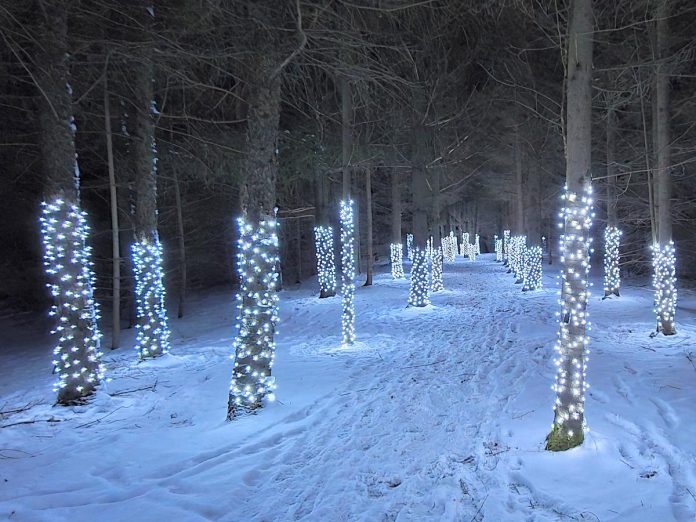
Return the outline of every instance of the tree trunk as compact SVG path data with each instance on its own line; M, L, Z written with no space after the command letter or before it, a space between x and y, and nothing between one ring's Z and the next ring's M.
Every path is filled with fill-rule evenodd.
M277 283L278 241L275 211L276 196L275 192L278 167L276 151L280 106L281 83L279 74L274 74L275 64L267 55L259 55L250 73L251 85L247 120L246 143L246 157L242 167L244 181L241 190L241 201L244 218L240 223L242 244L239 267L241 275L239 298L241 307L239 328L236 340L235 361L228 405L228 420L241 413L252 411L262 406L264 397L274 398L275 384L271 372L275 351L275 328L278 320L276 287ZM256 266L260 270L246 271L246 266Z
M40 90L38 117L40 154L45 185L45 197L41 220L45 265L53 300L51 315L56 318L54 332L58 343L54 350L54 371L58 376L55 388L59 404L73 404L93 393L103 376L103 367L100 361L100 333L96 322L98 314L93 298L93 275L91 269L91 253L86 244L88 233L85 216L79 205L79 173L74 140L75 126L72 109L72 90L69 83L67 36L67 20L70 3L64 0L55 1L36 6L41 42L35 57L36 68L34 78Z
M297 284L301 283L302 279L302 252L301 229L301 223L299 217L295 219L296 252L297 270Z
M365 170L366 188L366 230L367 236L366 240L367 246L366 275L366 281L364 286L371 286L373 281L373 263L374 259L373 246L373 221L371 174L372 168L368 165Z
M412 208L413 258L409 294L409 305L421 307L429 305L429 281L428 264L425 251L428 238L428 200L427 196L428 190L426 165L427 165L430 142L426 127L422 122L419 115L414 115L415 120L413 128L412 187Z
M148 2L140 0L134 13L134 18L140 23L134 37L140 44L134 54L130 64L132 82L133 102L135 106L131 146L135 183L135 207L134 222L135 242L132 247L137 299L136 345L140 359L160 356L168 352L170 335L165 301L163 255L157 229L157 161L154 117L156 112L153 96L153 79L154 71L151 55L150 33L153 23L153 15Z
M614 107L609 107L607 113L606 138L606 158L607 164L606 171L607 175L606 186L607 225L604 236L604 298L614 295L618 297L620 293L620 281L619 250L621 233L617 227L616 168L615 156L616 114Z
M104 110L105 132L110 195L110 206L112 237L112 338L111 349L119 348L120 342L121 282L120 265L121 261L120 254L119 222L118 215L118 198L114 164L113 143L112 136L110 102L107 79L108 72L104 71Z
M402 244L402 221L401 198L400 177L396 169L392 169L391 180L392 212L391 216L392 218L392 231L391 235L392 243L397 244Z
M523 156L522 147L520 139L520 132L519 123L515 127L515 144L514 148L515 168L515 194L514 205L515 213L513 227L513 235L522 235L525 233L524 212L525 201L524 200L523 165Z
M586 355L586 340L587 274L589 270L589 226L591 222L589 203L585 198L591 167L591 93L593 41L593 19L592 0L573 0L568 29L567 132L566 183L567 189L564 214L565 222L565 232L562 240L565 253L562 270L561 313L559 339L556 346L558 370L554 387L557 395L554 426L547 439L547 450L560 451L580 445L584 439L584 406Z
M178 240L179 254L179 266L180 282L177 317L182 318L184 314L184 309L186 297L187 283L187 268L186 255L183 210L180 187L180 182L176 168L173 169L174 183L175 199L177 215Z
M616 179L617 171L615 157L615 145L617 122L616 112L613 107L609 107L607 112L606 135L606 157L607 165L606 170L607 178L606 182L607 214L607 222L608 226L616 227L618 225L616 205L617 205L616 190Z
M670 14L669 1L665 0L658 3L656 11L656 42L658 62L655 83L655 115L654 126L655 146L654 144L657 211L657 245L653 246L655 253L654 263L656 287L656 304L658 328L664 335L672 335L676 333L674 318L676 307L676 283L674 248L672 240L671 179L670 94L668 57L669 51L669 35L668 18Z
M342 198L346 200L350 199L351 193L351 181L353 142L352 125L353 127L353 110L351 86L347 78L341 76L339 83L342 105L341 116L342 114Z

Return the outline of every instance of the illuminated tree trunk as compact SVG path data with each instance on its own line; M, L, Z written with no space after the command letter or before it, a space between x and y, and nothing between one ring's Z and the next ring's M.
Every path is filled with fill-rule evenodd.
M325 173L317 168L315 180L315 197L316 215L315 238L317 265L317 274L320 286L320 298L333 297L336 293L336 284L334 238L333 229L330 224L328 215L329 183Z
M593 21L592 0L573 0L571 9L568 33L566 163L566 184L567 188L564 213L564 235L561 241L563 250L560 329L557 345L557 374L554 388L557 395L553 428L547 439L546 449L560 452L579 445L584 441L584 404L586 357L586 338L587 276L589 269L589 226L591 222L591 201L584 196L590 189L588 185L591 165L591 93L593 41Z
M134 108L135 107L131 138L135 187L134 242L132 249L136 288L137 313L136 326L136 345L140 359L157 357L169 352L170 336L165 300L163 254L157 228L157 157L154 119L156 111L153 95L153 65L150 54L151 45L149 33L153 23L153 13L148 2L140 1L132 16L141 24L134 38L141 40L130 64Z
M241 188L241 203L244 216L240 220L239 262L240 292L238 299L239 326L235 344L235 361L228 405L228 419L261 407L264 398L273 399L274 379L271 375L275 352L274 334L278 318L276 288L277 284L278 240L275 213L275 191L278 167L276 153L281 91L280 74L274 74L274 64L268 57L260 56L250 71L250 89L246 137L246 158L242 165L243 181Z
M607 113L606 136L606 146L607 176L606 183L607 217L607 225L604 236L605 241L604 248L604 298L614 295L618 297L620 293L620 281L619 250L621 233L618 227L617 212L616 207L617 203L616 192L616 165L615 158L616 112L613 107L609 107Z
M103 367L100 362L100 333L97 326L98 310L93 298L93 280L90 248L86 244L88 229L79 201L79 174L74 139L75 127L72 109L72 90L69 83L67 36L67 19L70 3L63 0L45 3L37 12L41 41L36 58L37 67L34 76L41 91L39 98L39 143L46 191L41 220L46 272L53 299L52 315L56 321L53 333L57 339L53 364L57 379L54 389L58 393L57 402L61 404L74 404L93 393L103 376Z
M404 277L403 264L403 247L401 225L401 200L400 179L396 169L393 169L391 175L392 227L390 253L391 255L391 269L393 278L399 279Z
M658 1L656 12L656 32L657 58L658 62L655 81L655 111L654 132L655 142L654 147L656 163L655 167L657 210L657 236L658 244L653 246L654 254L654 282L656 289L655 305L657 316L657 330L666 335L676 334L674 319L676 308L676 289L675 254L672 239L671 180L671 171L669 67L667 63L669 48L669 35L668 18L670 14L669 0Z

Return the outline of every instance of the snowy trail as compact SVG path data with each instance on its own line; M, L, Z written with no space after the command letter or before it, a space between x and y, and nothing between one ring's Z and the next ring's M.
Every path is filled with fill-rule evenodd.
M674 338L650 338L650 296L644 290L627 288L620 300L590 302L594 325L587 410L591 431L582 447L559 455L543 451L543 440L552 420L553 343L556 334L554 277L545 277L546 289L524 295L501 265L484 256L476 264L461 260L445 266L445 291L432 296L433 305L425 309L404 308L408 284L377 273L374 287L357 289L358 342L351 348L339 347L340 298L319 300L307 289L283 293L276 373L279 401L258 414L228 424L223 421L230 366L228 355L231 305L207 304L179 328L180 339L169 358L139 366L120 354L111 359L112 395L117 384L128 393L100 397L91 405L70 410L49 407L44 390L26 389L4 396L0 405L39 401L22 418L61 416L61 423L20 426L0 431L2 446L28 452L1 459L0 517L23 521L139 520L144 512L149 520L306 521L554 521L558 520L683 521L696 519L696 429L692 424L696 371L685 356L695 332L684 325ZM156 389L129 392L158 380Z

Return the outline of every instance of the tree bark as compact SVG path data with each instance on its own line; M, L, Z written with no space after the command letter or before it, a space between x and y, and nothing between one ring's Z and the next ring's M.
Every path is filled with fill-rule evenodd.
M670 0L663 0L658 3L656 15L656 25L657 57L658 61L655 84L655 148L656 163L655 167L657 184L658 215L658 242L662 245L667 245L672 239L671 192L671 184L670 107L670 94L668 66L665 62L668 56L669 48L668 40L669 36L668 20Z
M37 22L41 42L35 57L36 68L34 78L40 91L38 112L40 157L45 184L45 197L43 233L47 274L53 297L52 315L58 319L54 330L58 339L54 359L54 370L58 375L58 404L73 404L93 393L102 375L96 307L93 299L92 276L89 256L81 230L86 234L79 205L79 171L74 140L75 126L72 108L72 90L69 81L67 34L67 22L70 3L64 0L36 4ZM64 223L74 232L66 234L50 223L53 219L58 226Z
M353 142L353 134L352 130L353 122L353 112L352 93L350 84L348 80L345 76L341 76L339 82L342 105L341 111L342 119L342 198L345 200L350 199L351 193L351 181Z
M177 314L178 318L182 318L184 314L184 310L186 297L187 283L187 264L183 214L183 210L180 187L180 181L178 175L177 169L173 167L174 185L175 199L177 215L178 240L179 254L179 264L180 284Z
M110 102L107 79L108 73L105 69L104 76L104 110L105 132L110 195L110 205L112 236L112 338L111 349L119 348L120 340L121 282L120 265L121 261L120 250L118 206L118 198L114 164L113 143L112 136Z
M524 210L525 203L524 198L523 167L523 155L520 137L520 124L518 123L515 127L514 158L515 160L515 193L514 206L515 212L513 228L513 235L521 235L525 233Z
M581 217L586 208L586 203L583 199L589 179L591 164L591 105L593 42L593 19L592 0L572 0L568 34L567 115L566 183L567 189L564 243L566 254L563 261L560 329L557 350L558 371L554 388L557 394L555 409L554 427L547 439L547 450L560 451L580 445L584 439L584 406L586 351L585 347L586 331L587 284L586 279L589 268L589 231L585 219Z
M368 165L365 170L366 188L366 232L367 236L366 241L367 245L366 276L366 281L364 286L371 286L373 281L373 263L374 259L373 248L373 236L372 195L371 176L372 168Z
M615 156L615 146L617 123L616 111L613 107L609 107L607 112L606 135L606 157L607 165L606 170L607 178L606 183L607 215L607 222L608 226L616 227L618 225L616 205L617 205L616 190L616 178L617 172Z
M391 239L393 244L401 244L402 240L401 219L402 221L401 210L401 198L400 177L396 169L392 169L391 178L392 214L391 213L392 221L392 228Z

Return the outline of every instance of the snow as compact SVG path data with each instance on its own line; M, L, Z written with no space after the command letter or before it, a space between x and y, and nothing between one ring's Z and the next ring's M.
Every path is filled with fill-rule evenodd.
M275 371L278 400L256 414L226 423L226 402L231 370L233 295L221 290L189 303L190 316L172 323L172 354L139 364L134 350L126 348L106 354L110 379L88 405L69 408L52 405L49 337L36 332L49 326L30 317L2 323L0 412L30 406L23 412L0 414L0 518L15 521L278 521L412 521L690 521L696 518L696 425L693 421L696 369L688 357L693 351L695 296L681 289L677 336L650 338L654 325L650 287L625 281L620 299L591 298L590 311L593 322L587 415L591 429L583 446L560 454L542 450L552 419L553 346L557 330L554 276L545 275L544 290L524 294L490 253L473 262L445 263L445 291L432 295L432 304L424 309L406 308L408 282L377 272L374 286L356 289L357 342L349 348L340 347L340 297L318 300L315 281L281 294L281 322ZM598 295L602 279L593 278Z

